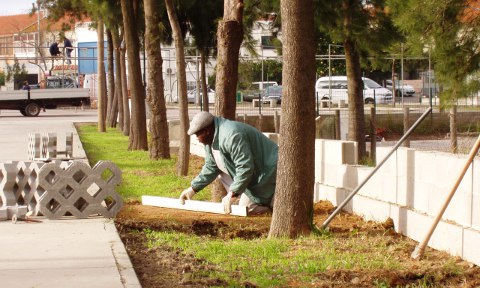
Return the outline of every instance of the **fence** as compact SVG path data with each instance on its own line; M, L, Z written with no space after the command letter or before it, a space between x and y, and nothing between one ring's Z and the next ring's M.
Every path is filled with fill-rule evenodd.
M407 146L420 150L428 150L459 153L467 154L473 144L480 129L480 107L477 103L477 96L456 101L455 105L443 109L438 98L431 99L432 112L414 132L407 142ZM426 110L430 107L430 99L426 97L410 97L402 102L393 104L365 104L365 118L367 150L371 149L371 136L373 127L377 135L376 147L393 146L396 142L416 119ZM341 105L334 103L330 105L320 101L315 107L318 118L316 130L317 138L348 140L348 123L349 119L348 102ZM265 132L276 132L273 119L275 115L281 118L282 108L282 102L272 106L270 102L259 101L254 103L255 98L244 101L238 102L236 110L237 120L242 121L245 116L256 117L257 121L252 119L249 123ZM201 109L199 105L194 104L189 107ZM214 111L214 106L210 104L210 111ZM372 113L374 113L374 120L372 123ZM450 130L452 124L456 129ZM261 124L259 118L263 119Z

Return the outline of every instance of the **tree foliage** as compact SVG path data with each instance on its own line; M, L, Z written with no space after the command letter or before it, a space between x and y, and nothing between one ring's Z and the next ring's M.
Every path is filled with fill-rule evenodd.
M8 81L14 81L14 89L19 89L27 78L28 72L26 68L25 64L21 64L19 63L17 58L14 58L14 64L10 66L11 65L7 64L6 69L5 80Z
M430 54L435 73L435 79L443 85L442 99L456 99L468 96L474 91L478 91L479 86L478 73L480 69L480 45L478 39L480 32L480 15L477 2L466 0L434 0L416 1L388 0L389 8L396 24L403 34L409 46L418 53Z
M348 135L348 139L358 142L357 150L359 159L363 159L366 155L365 135L366 135L364 116L363 87L361 64L369 57L383 57L387 47L397 39L398 34L387 12L385 5L385 0L372 0L368 1L356 0L342 0L341 2L333 0L315 0L317 5L316 14L316 24L318 29L317 34L323 34L329 37L335 43L341 43L345 52L346 64L346 73L348 80L349 124Z

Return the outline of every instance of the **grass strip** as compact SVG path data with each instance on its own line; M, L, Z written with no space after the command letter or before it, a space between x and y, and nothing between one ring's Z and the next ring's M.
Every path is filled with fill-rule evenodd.
M128 150L128 137L124 136L120 131L114 128L108 128L106 133L99 133L95 124L82 124L77 126L77 129L91 166L101 160L109 160L115 163L119 167L122 172L122 183L116 190L126 201L133 200L141 200L141 195L158 196L175 198L179 197L182 190L188 188L191 180L195 177L198 172L199 166L203 164L203 160L198 160L190 166L197 166L189 169L189 174L183 177L176 175L176 171L175 167L177 159L177 154L172 154L171 159L149 160L149 151L132 151ZM210 194L208 188L196 195L195 200L210 200Z

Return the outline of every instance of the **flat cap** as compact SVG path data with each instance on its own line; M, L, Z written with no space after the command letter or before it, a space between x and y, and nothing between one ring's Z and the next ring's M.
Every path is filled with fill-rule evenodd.
M189 130L187 132L188 135L192 135L199 131L200 130L208 126L213 122L214 118L214 117L211 113L204 111L197 113L193 118L190 124Z

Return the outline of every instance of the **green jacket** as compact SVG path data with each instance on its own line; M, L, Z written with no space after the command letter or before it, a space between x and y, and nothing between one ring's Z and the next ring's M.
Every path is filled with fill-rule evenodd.
M277 144L269 139L262 133L250 125L218 117L215 117L214 121L215 125L215 133L212 145L205 145L205 163L199 175L191 181L191 186L195 191L199 191L209 184L214 181L221 172L217 166L212 152L212 148L219 151L224 163L226 169L233 180L229 190L237 194L245 193L254 203L268 205L272 198L275 191L278 154L278 148Z

